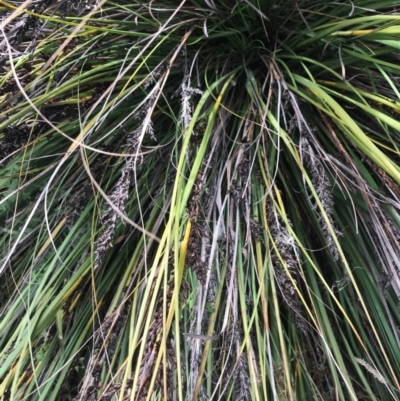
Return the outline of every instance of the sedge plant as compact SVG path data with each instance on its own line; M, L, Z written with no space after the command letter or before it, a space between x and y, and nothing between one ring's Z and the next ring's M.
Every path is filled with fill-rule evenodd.
M22 2L0 0L0 164L0 399L13 401L166 400L188 401L223 400L344 400L400 400L400 259L400 165L400 8L397 0L355 0L349 1L285 0L81 1L30 0Z

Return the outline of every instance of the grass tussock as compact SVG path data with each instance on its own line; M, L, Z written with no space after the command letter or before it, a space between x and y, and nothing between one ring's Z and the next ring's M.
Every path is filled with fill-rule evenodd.
M0 74L0 400L103 400L242 400L400 400L399 278L400 204L400 120L399 65L400 9L396 0L336 2L274 0L156 2L34 0L23 3L1 1Z

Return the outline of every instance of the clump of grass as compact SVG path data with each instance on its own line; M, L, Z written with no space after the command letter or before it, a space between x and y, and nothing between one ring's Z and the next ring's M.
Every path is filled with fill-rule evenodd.
M399 69L400 10L395 0L338 2L251 0L240 1L126 2L40 2L3 3L0 50L0 220L2 224L0 259L0 396L6 400L301 400L399 400L399 235Z

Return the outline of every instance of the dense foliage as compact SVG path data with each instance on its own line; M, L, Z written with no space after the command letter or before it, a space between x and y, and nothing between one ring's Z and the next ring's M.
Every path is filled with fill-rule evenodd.
M1 1L0 67L0 400L293 400L400 400L399 276L400 206L400 121L400 8L398 0L319 1L315 0L255 0L119 1L29 0L24 3Z

